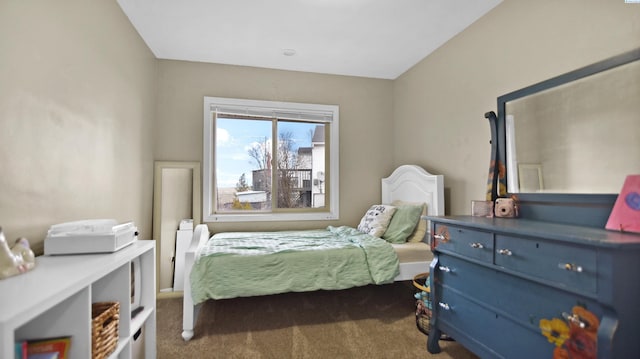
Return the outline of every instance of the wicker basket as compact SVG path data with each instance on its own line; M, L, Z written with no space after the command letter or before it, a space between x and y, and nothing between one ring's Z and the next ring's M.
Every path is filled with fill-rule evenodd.
M119 307L119 302L98 302L92 304L92 358L97 359L107 358L116 348L118 343Z
M432 304L429 280L429 272L417 274L413 279L413 286L417 289L414 296L416 300L416 310L415 314L416 320L416 325L419 331L428 336L431 329L430 324L432 313ZM447 335L442 332L440 340L453 340Z

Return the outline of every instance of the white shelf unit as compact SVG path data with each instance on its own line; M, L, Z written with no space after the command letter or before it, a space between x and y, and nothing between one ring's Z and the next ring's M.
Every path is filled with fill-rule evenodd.
M132 244L114 253L53 256L40 256L36 258L36 266L32 271L0 281L0 358L14 358L14 345L15 341L66 336L71 336L70 358L91 358L91 303L115 300L120 303L119 332L118 346L109 359L132 359L134 355L134 334L142 329L144 336L144 349L135 351L144 353L144 358L156 358L156 311L155 240L137 240ZM139 257L140 277L140 305L144 307L143 311L131 319L131 263Z

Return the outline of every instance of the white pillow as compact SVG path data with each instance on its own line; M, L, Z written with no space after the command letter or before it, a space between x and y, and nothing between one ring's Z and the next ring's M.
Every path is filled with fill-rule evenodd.
M370 207L362 218L357 228L361 232L369 234L376 237L381 237L385 232L390 222L392 217L396 210L396 206L385 205L379 204L381 205L374 205Z

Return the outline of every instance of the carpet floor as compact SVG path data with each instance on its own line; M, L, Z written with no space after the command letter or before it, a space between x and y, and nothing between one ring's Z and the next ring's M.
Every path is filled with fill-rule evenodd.
M391 358L476 359L478 358L456 342L441 341L442 352L436 355L426 352L426 336L416 329L413 293L414 289L410 282L397 282L392 284L377 286L367 286L338 291L321 291L305 293L290 293L267 296L208 301L203 305L196 325L194 338L185 343L181 337L182 311L182 298L159 299L157 303L157 340L158 358L257 358L264 359L309 358Z

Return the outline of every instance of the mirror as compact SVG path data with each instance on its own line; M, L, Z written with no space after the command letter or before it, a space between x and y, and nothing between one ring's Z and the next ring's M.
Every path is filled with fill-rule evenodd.
M193 227L201 222L200 189L200 162L181 162L155 161L154 181L153 230L153 236L156 241L157 285L158 297L170 297L174 295L178 296L182 294L182 278L181 265L184 258L180 256L181 249L185 249L190 239L188 231L181 231L181 242L177 243L178 230L183 219L193 219Z
M640 141L640 48L632 51L502 96L498 98L498 156L505 164L507 171L507 189L510 194L547 193L570 194L618 194L627 175L640 173L640 152L637 147Z

